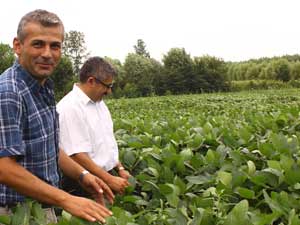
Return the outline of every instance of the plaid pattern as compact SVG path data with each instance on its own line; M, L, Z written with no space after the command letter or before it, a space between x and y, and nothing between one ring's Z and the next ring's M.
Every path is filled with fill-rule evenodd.
M13 66L4 72L0 77L0 157L15 156L18 163L38 177L49 184L57 187L59 182L58 159L58 116L56 112L52 81L47 80L44 86L39 85L39 83L21 67L17 60ZM0 205L9 205L24 201L24 197L7 186L0 184Z

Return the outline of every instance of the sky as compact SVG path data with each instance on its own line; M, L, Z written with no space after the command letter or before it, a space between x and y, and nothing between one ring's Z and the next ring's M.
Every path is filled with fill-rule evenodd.
M18 23L24 14L35 9L44 9L56 13L63 21L66 31L76 30L84 33L87 49L91 56L107 56L124 62L127 55L134 52L134 46L139 38L143 40L151 57L161 61L171 48L183 48L193 57L207 55L218 57L226 61L242 61L256 58L298 54L300 53L300 0L294 0L84 0L2 0L0 18L0 43L12 45L12 41L16 34Z

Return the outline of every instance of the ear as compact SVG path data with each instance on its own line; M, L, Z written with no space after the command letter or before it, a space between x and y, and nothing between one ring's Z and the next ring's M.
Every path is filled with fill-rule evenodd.
M87 84L93 85L94 83L94 78L90 76L90 78L89 76L86 83L89 83Z
M17 53L18 57L21 53L21 45L22 45L19 39L18 38L14 38L13 43L13 48L16 55Z

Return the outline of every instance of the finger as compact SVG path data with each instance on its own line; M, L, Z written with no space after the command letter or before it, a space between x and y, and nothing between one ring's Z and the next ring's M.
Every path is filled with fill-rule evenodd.
M126 187L130 185L131 184L127 181L129 180L125 180L125 185Z
M94 217L89 215L90 214L85 214L83 217L83 219L85 219L90 222L95 222L98 220ZM103 217L102 219L105 221ZM104 221L103 223L105 223Z
M98 178L95 179L96 182L92 182L92 188L98 193L102 194L103 192L103 190L101 186L101 183L100 183Z
M125 191L125 187L123 187L119 189L119 194L123 195Z
M104 200L103 195L96 195L94 198L96 202L100 204L101 205L106 206L104 204Z
M103 182L102 187L106 197L109 201L111 203L113 203L115 197L113 193L109 187Z
M111 216L113 213L108 209L104 206L98 203L94 202L94 204L96 204L98 214L99 212L100 214L100 215L104 217Z
M94 222L96 221L100 221L102 223L106 223L105 218L112 215L112 212L111 212L107 209L99 204L94 202L95 205L92 207L88 208L86 214L87 212L88 216L95 219ZM91 222L93 222L92 219Z

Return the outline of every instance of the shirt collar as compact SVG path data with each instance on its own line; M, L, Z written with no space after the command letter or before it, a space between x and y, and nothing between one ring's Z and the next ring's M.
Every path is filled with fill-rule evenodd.
M85 104L92 103L96 103L90 99L78 86L78 83L75 83L73 86L73 90L79 99L79 100Z
M24 81L30 89L31 89L35 92L39 92L42 87L39 82L30 75L28 71L27 71L20 65L18 60L15 60L13 67L18 71L20 71L18 78ZM52 80L48 79L47 79L44 84L44 88L49 89L53 89L54 85Z

